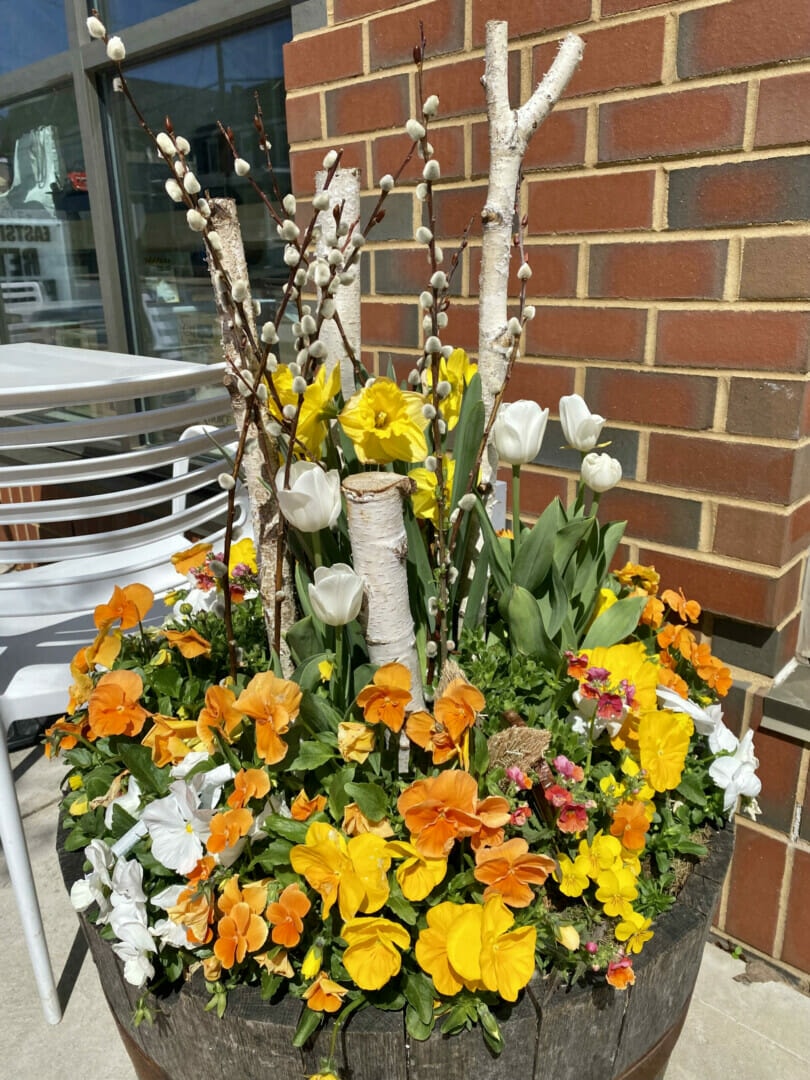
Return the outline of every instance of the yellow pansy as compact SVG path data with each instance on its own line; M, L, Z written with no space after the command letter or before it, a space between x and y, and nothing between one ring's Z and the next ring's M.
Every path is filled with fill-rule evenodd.
M430 520L434 525L438 525L438 509L436 496L437 482L436 472L426 468L420 467L409 471L409 477L417 486L411 497L415 517ZM449 508L449 503L455 468L455 461L449 457L444 457L444 476L445 506Z
M339 751L344 760L363 764L374 749L375 743L375 730L362 722L347 721L339 723L337 733Z
M622 845L616 837L605 835L600 831L594 837L589 846L587 839L581 841L578 848L579 856L577 862L581 868L586 870L589 878L596 880L602 871L615 868L616 864L621 865ZM586 861L581 863L580 858Z
M620 916L626 918L628 913L632 910L632 902L639 896L635 877L629 869L622 868L615 870L607 870L602 872L597 879L598 888L596 894L596 899L603 905L604 913L610 917Z
M245 565L253 573L257 573L257 564L255 546L251 537L245 537L231 545L229 556L229 573L232 574L234 569L237 565Z
M423 460L427 455L427 444L423 433L428 421L421 412L425 401L422 396L412 391L402 391L389 379L379 378L351 398L341 413L339 419L344 431L353 444L359 460L363 463L414 462Z
M680 782L693 728L693 722L687 715L663 710L648 710L642 716L638 731L640 762L654 791L662 792L675 789Z
M367 833L348 839L326 822L313 822L309 827L304 845L297 845L290 851L290 862L297 874L301 874L322 897L322 915L326 920L336 900L343 920L352 919L358 912L372 913L384 906L389 894L387 872L390 865L390 856L385 853L386 842L383 838Z
M430 975L438 993L448 996L456 995L465 985L459 974L453 969L448 956L448 935L464 905L460 905L450 902L445 902L428 909L426 914L427 928L421 931L415 946L416 959L422 969Z
M626 798L631 801L638 801L651 802L654 797L654 790L648 783L643 782L636 789L634 794L627 795ZM634 780L642 771L641 767L635 759L627 755L621 765L621 770L624 775ZM651 808L654 813L654 806Z
M378 990L401 970L400 950L408 948L411 936L401 924L381 918L354 918L347 921L340 932L348 947L343 954L343 963L352 979L362 990Z
M468 904L463 906L447 935L447 955L450 965L458 974L468 989L475 990L481 986L497 993L507 1001L515 1001L520 990L528 983L535 968L534 952L536 940L536 929L530 926L510 931L515 919L500 896L494 896L481 905Z
M566 854L558 857L559 870L555 872L553 876L558 883L561 892L565 895L571 897L579 897L590 884L588 873L590 866L589 858L579 855L574 863Z
M629 953L639 953L646 941L652 938L653 932L649 929L652 920L634 911L630 911L616 927L615 932L616 939L625 943L625 951Z
M447 869L447 859L428 858L420 854L412 844L402 841L391 841L386 846L386 853L396 859L404 860L396 870L395 876L404 896L411 901L422 901L444 879Z

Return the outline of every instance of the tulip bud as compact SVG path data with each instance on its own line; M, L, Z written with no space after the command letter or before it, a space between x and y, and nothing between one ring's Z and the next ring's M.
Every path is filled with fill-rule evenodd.
M619 461L607 454L590 452L582 460L581 475L583 482L593 491L599 493L605 492L616 486L622 480L622 468Z
M502 405L493 426L493 438L500 460L511 465L522 465L534 460L540 452L549 413L549 409L543 409L534 401L522 400L506 405Z
M580 935L574 926L571 925L559 926L556 933L557 940L569 951L576 951L580 945Z
M598 415L591 413L582 397L577 394L561 397L559 405L560 421L567 444L583 453L593 450L598 441L605 419Z
M359 615L363 598L363 580L348 564L336 563L328 567L322 566L315 568L313 583L309 585L308 593L314 615L324 624L334 626L343 626L353 621Z
M285 487L283 467L277 474L276 481L279 508L288 522L301 532L313 533L334 526L341 512L340 475L336 469L325 471L315 462L297 461L290 467L289 486Z

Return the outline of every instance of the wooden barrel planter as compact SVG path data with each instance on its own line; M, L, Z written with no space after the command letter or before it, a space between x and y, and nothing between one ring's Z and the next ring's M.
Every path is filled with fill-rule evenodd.
M363 1009L348 1021L338 1040L337 1063L344 1080L454 1080L469 1077L478 1080L661 1080L687 1012L710 926L733 850L733 831L730 826L711 837L708 855L691 873L674 907L655 922L655 934L635 960L636 984L619 993L608 986L550 987L536 976L511 1014L500 1019L506 1048L497 1058L486 1047L478 1029L447 1038L435 1032L425 1043L408 1038L402 1013ZM331 1025L325 1025L303 1050L291 1046L302 1003L291 997L271 1006L248 988L231 992L223 1019L203 1009L209 997L200 971L180 991L158 1001L156 1022L134 1028L131 1018L139 992L123 979L123 966L90 922L79 916L106 996L139 1080L198 1080L201 1075L239 1076L242 1080L298 1080L318 1071L331 1039ZM82 875L82 854L60 852L62 871L67 886Z

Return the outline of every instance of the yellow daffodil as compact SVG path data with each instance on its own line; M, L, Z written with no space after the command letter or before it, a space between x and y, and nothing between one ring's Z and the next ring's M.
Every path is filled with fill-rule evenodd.
M449 431L454 429L459 420L464 389L477 371L477 364L471 363L464 349L455 348L447 360L442 357L439 363L439 381L444 381L450 383L450 392L444 399L441 405L442 415ZM428 386L432 386L432 375L429 370L426 374L426 382Z
M638 731L640 762L654 791L662 792L675 789L680 782L693 728L693 721L687 715L661 710L648 710L642 716Z
M348 840L333 827L324 822L313 822L309 827L304 845L297 845L290 851L290 862L297 874L301 874L322 897L322 915L325 920L336 900L344 921L353 918L358 912L372 913L384 906L389 894L387 872L390 865L390 856L385 853L386 840L367 832Z
M447 860L443 858L435 859L422 856L412 844L402 841L391 841L385 846L386 853L395 859L403 860L395 872L395 876L404 896L411 901L419 901L425 899L429 894L445 877L447 870Z
M339 365L335 365L328 375L324 364L304 393L296 431L296 438L312 460L319 458L322 445L328 433L329 421L337 415L336 398L340 388ZM288 366L281 364L272 375L272 382L282 406L291 405L297 406L300 397L292 390L293 376ZM282 417L272 393L268 397L268 408L271 416L280 421Z
M411 496L414 513L416 517L431 521L434 525L438 525L438 508L436 495L437 485L437 477L434 471L423 467L418 467L409 472L409 477L416 485L416 489ZM444 478L445 506L449 508L449 503L455 469L455 461L449 457L444 457Z
M341 934L348 946L343 955L343 963L352 979L362 990L378 990L401 970L401 956L399 950L406 949L410 944L410 936L407 930L400 924L384 918L353 918L344 923Z
M616 927L615 934L617 940L625 943L625 951L631 953L640 953L645 942L652 938L653 932L649 929L652 920L634 911L630 911Z
M632 902L639 896L635 876L626 867L615 870L607 870L602 872L597 879L598 888L596 894L596 899L603 905L604 913L610 917L620 916L626 918L628 913L632 910Z
M389 379L379 378L351 398L338 418L344 431L353 444L359 460L363 463L385 463L394 461L413 462L424 460L428 453L424 430L428 422L422 412L424 398L413 391L402 391Z

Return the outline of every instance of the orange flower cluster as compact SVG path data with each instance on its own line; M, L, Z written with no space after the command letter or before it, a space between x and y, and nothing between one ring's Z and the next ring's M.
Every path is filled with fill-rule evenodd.
M408 718L405 730L410 740L423 749L431 753L434 764L441 764L458 757L465 768L469 764L468 747L468 733L475 723L476 716L485 707L485 699L481 692L460 676L452 680L435 703L433 717L425 711L417 711Z
M473 848L503 844L505 826L510 820L509 802L504 798L495 795L479 801L477 781L470 774L460 770L447 770L437 776L416 781L407 788L399 798L397 806L411 834L413 844L420 855L433 859L446 858L456 841L469 837Z
M688 697L688 689L685 682L676 673L677 660L669 651L674 648L681 656L692 664L700 678L720 696L725 696L732 685L731 671L712 655L710 646L706 643L698 643L694 635L686 626L675 624L667 624L659 632L656 639L659 647L659 659L662 666L669 674L662 673L662 683L669 685L683 696Z

